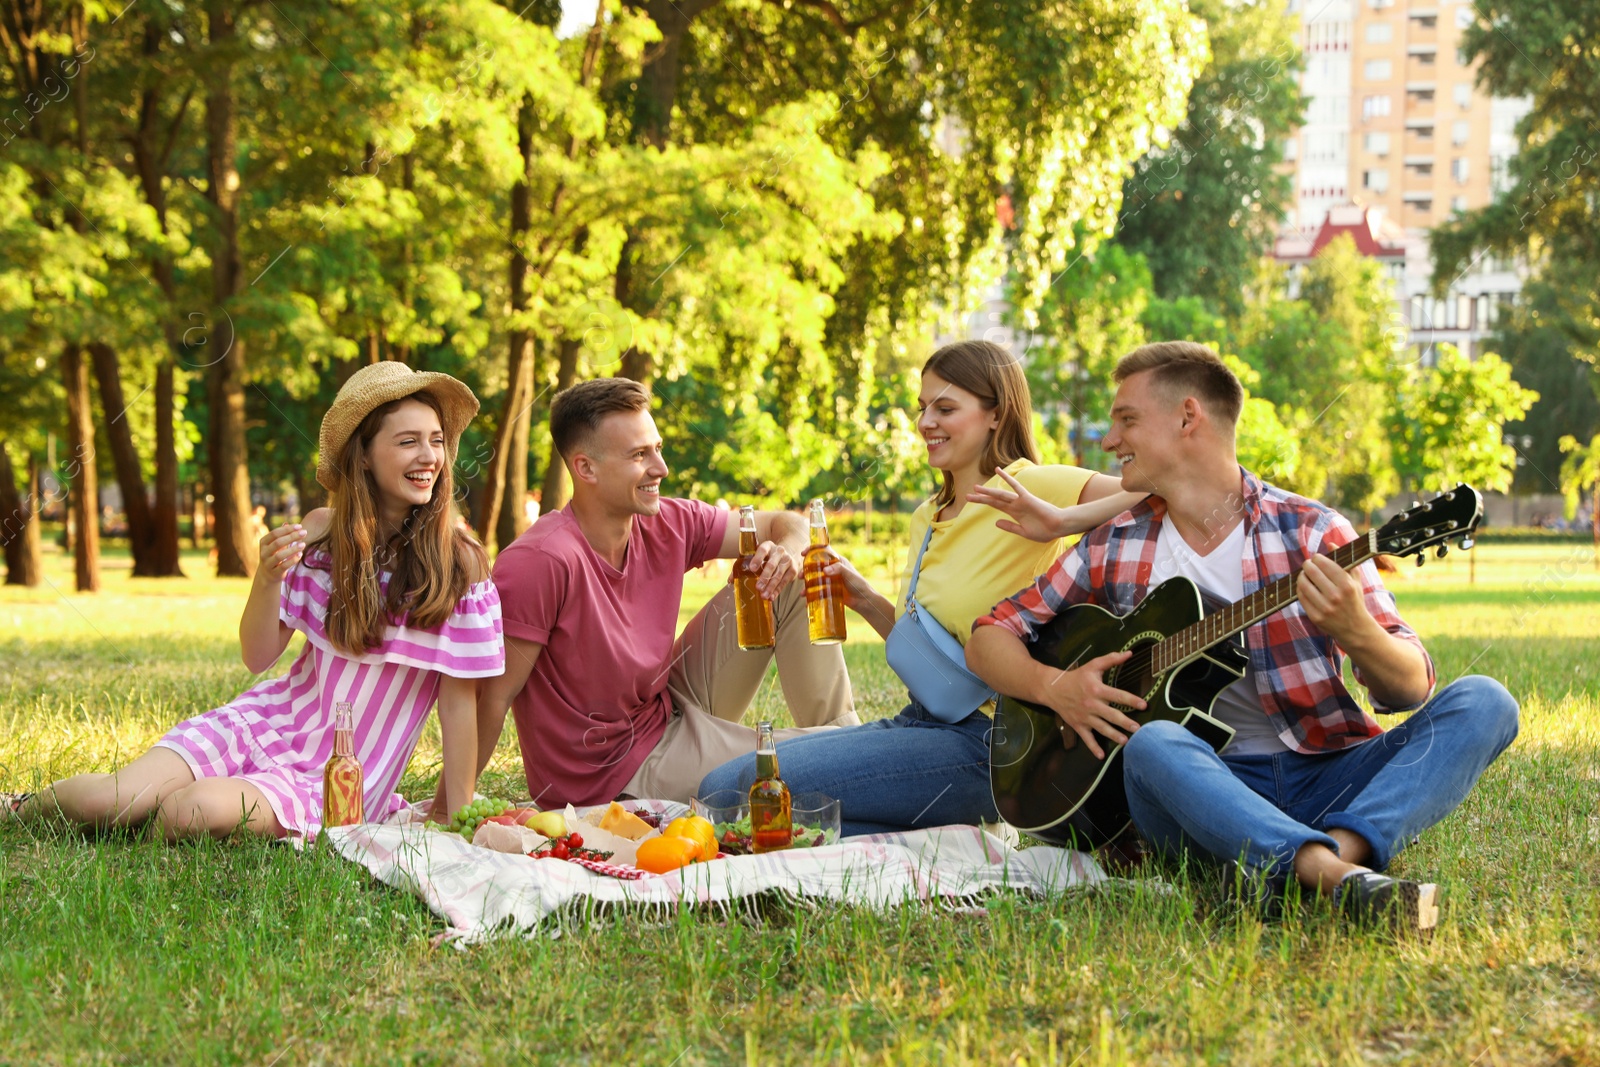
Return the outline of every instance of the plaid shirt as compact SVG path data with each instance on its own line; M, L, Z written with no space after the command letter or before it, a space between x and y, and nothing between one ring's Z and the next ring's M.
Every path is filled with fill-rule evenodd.
M1245 642L1260 699L1282 741L1293 750L1309 754L1336 751L1365 741L1383 732L1375 719L1358 705L1341 678L1345 654L1330 637L1313 628L1298 601L1247 629ZM1160 525L1166 511L1164 502L1153 496L1085 536L1031 585L1003 602L973 625L1000 625L1031 643L1040 627L1067 606L1090 602L1121 615L1135 608L1150 587ZM1351 524L1332 509L1264 483L1242 467L1242 495L1229 498L1228 507L1244 509L1247 543L1243 558L1243 585L1246 596L1280 578L1298 573L1309 555L1343 545L1357 536ZM1367 610L1388 633L1416 645L1426 661L1430 694L1435 681L1434 668L1418 636L1400 619L1392 596L1383 586L1371 561L1356 568ZM1373 701L1374 709L1387 713L1410 710L1383 706ZM1367 684L1357 669L1356 681Z

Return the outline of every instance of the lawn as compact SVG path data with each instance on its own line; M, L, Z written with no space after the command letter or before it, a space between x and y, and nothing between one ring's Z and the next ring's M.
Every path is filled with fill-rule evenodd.
M0 826L0 1064L152 1063L1010 1063L1600 1064L1600 580L1585 545L1479 546L1474 583L1460 554L1392 579L1404 612L1432 649L1443 680L1471 671L1501 678L1523 702L1522 735L1457 812L1401 857L1397 868L1447 885L1446 923L1431 943L1395 945L1311 906L1272 926L1230 906L1206 871L1160 871L1168 889L1145 879L1043 901L998 895L976 910L765 907L758 922L688 909L666 922L626 913L575 915L537 937L459 951L432 945L444 925L415 900L325 852L246 842L165 847L132 834L88 838ZM124 763L180 718L233 696L252 680L239 661L235 632L246 589L242 580L134 580L112 559L102 594L71 594L69 561L50 556L47 586L0 591L0 789L32 788L45 779ZM901 696L868 629L853 618L847 656L864 717L893 714ZM429 793L439 767L438 730L430 722L402 789L415 798ZM508 731L485 783L497 795L524 795L515 741ZM751 716L787 720L776 685L766 685ZM691 579L690 608L717 587L711 576Z

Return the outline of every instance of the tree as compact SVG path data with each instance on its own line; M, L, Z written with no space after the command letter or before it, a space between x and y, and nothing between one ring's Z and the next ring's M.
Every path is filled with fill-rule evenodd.
M1441 345L1435 366L1411 368L1394 408L1394 424L1391 437L1395 444L1396 466L1404 488L1438 492L1464 482L1481 489L1508 490L1516 468L1517 451L1503 441L1505 423L1522 420L1540 395L1519 385L1512 377L1510 365L1493 353L1481 353L1476 360L1469 360L1452 345Z
M1109 243L1079 260L1056 280L1035 315L1034 338L1026 354L1029 382L1036 410L1046 413L1045 425L1075 465L1084 466L1090 428L1106 424L1111 373L1117 359L1146 340L1141 320L1150 297L1151 277L1142 255L1130 253L1119 244Z
M1504 356L1517 380L1540 394L1518 434L1523 439L1514 488L1523 492L1559 492L1557 471L1563 461L1558 441L1568 434L1583 439L1600 430L1600 378L1592 358L1600 349L1600 323L1596 322L1583 285L1566 278L1544 276L1527 280L1517 303L1504 310L1486 347Z
M1196 0L1189 8L1206 23L1213 58L1189 91L1186 116L1168 142L1140 158L1125 186L1117 226L1116 242L1147 259L1155 293L1167 301L1194 295L1233 318L1244 311L1244 296L1261 255L1269 249L1292 196L1292 177L1281 165L1283 143L1301 122L1305 102L1297 81L1301 58L1295 40L1298 25L1279 2L1257 1Z
M1569 522L1575 517L1580 495L1585 489L1591 491L1591 532L1594 543L1595 568L1600 569L1600 435L1596 435L1587 446L1580 445L1576 438L1569 436L1563 437L1560 442L1561 451L1567 454L1560 472L1561 490L1565 498L1565 517Z
M1285 486L1351 510L1367 512L1379 507L1398 486L1388 434L1387 413L1400 371L1399 351L1405 334L1396 328L1393 286L1380 264L1359 254L1351 238L1341 237L1330 243L1304 271L1299 299L1282 299L1282 281L1270 266L1254 288L1267 296L1253 302L1239 328L1238 354L1260 374L1262 396L1274 404L1284 424L1300 442L1295 474Z

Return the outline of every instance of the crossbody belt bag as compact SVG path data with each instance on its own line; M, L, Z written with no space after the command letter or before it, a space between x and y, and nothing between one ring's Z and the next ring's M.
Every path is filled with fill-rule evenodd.
M913 699L938 721L953 724L963 720L997 694L966 668L964 650L958 641L917 602L915 594L922 561L934 531L930 525L913 567L902 614L886 639L886 655L889 665L906 686Z

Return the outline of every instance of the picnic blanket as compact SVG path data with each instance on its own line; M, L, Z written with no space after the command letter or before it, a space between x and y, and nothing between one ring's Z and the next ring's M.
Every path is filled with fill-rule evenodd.
M969 900L990 889L1007 889L1046 894L1104 881L1106 875L1088 854L1044 845L1018 850L975 826L959 826L846 839L828 846L735 857L694 864L668 874L627 881L605 876L573 863L495 852L473 846L459 836L428 829L418 823L393 822L326 829L323 837L342 857L365 866L380 881L416 895L449 924L444 938L466 946L498 935L536 932L543 923L589 901L667 911L686 906L728 906L772 892L799 901L828 899L881 908L916 902ZM681 804L646 802L669 818L688 810Z

